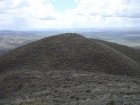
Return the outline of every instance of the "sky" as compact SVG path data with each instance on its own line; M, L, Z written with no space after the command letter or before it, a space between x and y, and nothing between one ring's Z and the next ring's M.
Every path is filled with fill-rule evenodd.
M0 30L21 30L42 29L58 29L85 28L116 28L130 27L128 28L135 27L140 27L140 0L0 0Z

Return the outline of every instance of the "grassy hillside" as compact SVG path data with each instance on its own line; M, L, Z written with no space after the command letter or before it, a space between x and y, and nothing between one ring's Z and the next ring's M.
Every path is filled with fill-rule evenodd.
M96 70L116 75L126 75L134 77L140 77L140 70L139 72L140 67L139 64L128 56L123 54L119 51L115 50L110 47L106 46L105 45L101 43L76 34L71 34L67 33L69 34L64 34L45 38L41 40L32 43L16 49L9 52L0 57L0 72L6 72L6 70L11 70L17 68L28 66L32 66L32 67L40 65L48 66L56 69L57 68L66 68L81 69L85 70L92 71ZM129 47L125 47L126 49Z
M140 101L140 78L140 68L139 59L137 59L131 55L134 50L128 47L109 43L102 41L97 40L89 39L83 36L73 33L65 33L67 34L62 34L45 38L31 43L26 45L10 51L0 56L0 103L4 104L15 105L39 105L37 104L46 105L57 105L71 105L76 104L91 105L95 104L100 105L106 105L104 104L114 99L117 104L122 102L126 104L132 103L133 104L138 104ZM122 51L120 50L122 47L129 50ZM139 50L135 51L139 54ZM130 55L127 51L131 51Z
M140 63L140 50L138 49L126 46L115 43L105 41L101 40L99 40L95 39L97 40L93 39L91 40L96 41L104 44L111 47L112 48L118 51L127 56L136 61Z

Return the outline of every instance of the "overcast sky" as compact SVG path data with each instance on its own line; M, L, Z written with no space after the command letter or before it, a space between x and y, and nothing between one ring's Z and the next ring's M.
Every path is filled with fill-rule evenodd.
M0 29L3 30L3 29L8 30L24 30L33 29L62 28L95 28L122 27L139 27L140 25L140 0L0 0Z

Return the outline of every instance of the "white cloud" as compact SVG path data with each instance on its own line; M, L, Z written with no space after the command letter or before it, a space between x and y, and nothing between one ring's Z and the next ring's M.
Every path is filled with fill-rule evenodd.
M140 8L139 10L140 5L140 1L138 0L74 0L75 4L76 3L77 7L72 10L65 10L65 12L61 13L62 12L57 12L56 13L54 5L49 1L55 2L57 0L0 0L0 28L18 29L41 28L59 28L88 27L106 27L135 26L140 26L139 22L140 16Z
M101 1L97 0L76 0L74 1L79 2L78 6L75 10L74 9L75 13L83 15L94 15L109 16L118 16L116 17L125 16L123 17L127 16L126 17L133 15L132 16L135 14L140 13L140 10L138 9L140 5L140 1L135 0L131 1L133 0L129 1L131 0L99 0Z
M49 1L45 0L7 0L3 1L0 1L0 22L1 20L0 24L7 28L11 27L11 29L16 29L18 28L23 29L35 27L36 29L41 23L43 27L49 26L47 25L42 24L45 23L49 24L46 22L40 20L55 20L57 14L54 9L54 7ZM26 28L23 28L24 26ZM20 26L19 24L20 22ZM32 23L32 27L31 25ZM20 28L21 26L22 28Z
M127 24L131 23L135 24L131 26L138 26L140 25L137 23L132 23L136 20L132 18L140 18L140 8L139 10L140 5L140 1L136 0L103 0L75 0L75 1L78 5L76 6L78 7L68 13L76 17L78 15L82 17L86 17L83 21L86 19L86 22L87 24L90 23L89 26L92 22L92 24L98 24L96 25L91 25L94 26L107 26L105 27L113 26L117 26L119 27L128 26ZM83 20L81 19L79 19L79 20ZM78 17L77 19L78 21ZM130 26L132 25L128 25Z

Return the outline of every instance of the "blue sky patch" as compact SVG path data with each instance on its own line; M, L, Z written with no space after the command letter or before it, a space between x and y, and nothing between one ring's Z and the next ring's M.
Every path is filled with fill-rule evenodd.
M75 8L76 8L77 5L76 4L74 1L75 0L56 0L52 2L51 2L54 6L55 7L55 11L58 12L63 12L68 9L71 10Z

